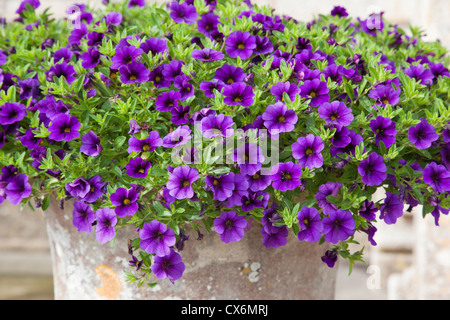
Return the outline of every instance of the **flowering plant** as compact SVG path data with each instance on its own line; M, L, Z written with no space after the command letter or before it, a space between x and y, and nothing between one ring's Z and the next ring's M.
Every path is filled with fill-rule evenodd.
M130 244L131 264L135 270L127 271L129 280L151 284L150 275L173 282L181 278L185 268L181 257L189 225L201 238L203 230L218 233L225 243L240 241L249 227L260 228L262 243L269 248L283 247L290 232L301 241L333 244L321 258L332 268L339 256L353 262L363 261L363 249L352 252L349 248L357 232L365 232L373 246L377 223L393 224L409 209L422 205L424 217L430 213L438 226L440 213L448 214L450 183L450 112L448 108L450 81L448 51L438 42L425 42L419 29L412 28L409 37L403 29L385 22L381 13L354 21L341 6L307 24L275 13L269 8L240 0L197 0L173 1L164 5L146 4L144 0L131 0L121 3L104 2L104 9L93 10L79 4L75 21L53 19L47 10L37 15L38 0L24 0L17 11L18 19L0 27L0 165L0 203L6 199L15 205L48 208L53 193L62 201L74 200L73 224L79 232L94 233L101 243L113 242L118 228L136 228L136 237ZM386 189L386 197L375 203L373 196L379 187Z

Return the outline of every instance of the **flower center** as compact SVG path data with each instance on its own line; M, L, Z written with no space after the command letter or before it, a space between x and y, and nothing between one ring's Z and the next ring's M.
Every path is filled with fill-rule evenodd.
M142 168L137 171L140 173L145 173L145 170Z
M71 129L69 128L65 128L64 131L66 133L70 133L71 131Z
M235 97L234 100L236 102L241 102L242 100L241 101L240 97Z
M260 178L260 175L257 173L256 172L253 176L253 179L256 180Z
M113 72L114 73L110 73L110 77L111 79L115 79L117 76L117 74Z
M233 77L232 79L231 77L227 79L227 83L230 84L234 83Z
M308 218L304 218L306 219L303 219L303 222L305 226L308 226L310 222Z
M219 180L215 179L213 183L214 186L218 186L219 184Z
M330 118L333 122L334 121L339 117L334 113L333 112L330 116Z
M131 80L135 80L138 78L134 75L131 75L129 79Z
M310 155L314 153L312 149L311 148L307 148L305 152L307 154L305 155Z
M190 184L189 180L185 179L185 181L184 179L182 183L183 187L188 187Z
M290 180L292 179L292 175L291 177L290 173L286 172L283 172L282 175L282 179L283 181Z
M389 101L386 97L383 101L384 104L388 104L389 102Z
M310 98L311 97L313 98L317 96L316 92L312 91L310 94Z
M237 48L241 50L245 49L245 45L243 43L239 43L237 47Z
M280 116L278 119L278 122L285 123L286 120L284 116Z
M382 132L381 129L377 128L379 129L376 129L376 134L380 134Z
M160 76L156 76L155 78L155 82L160 82L161 81L161 77Z
M142 148L143 151L149 151L150 150L150 146L148 145L144 145Z
M130 205L131 203L131 201L127 198L123 200L123 204L126 205Z

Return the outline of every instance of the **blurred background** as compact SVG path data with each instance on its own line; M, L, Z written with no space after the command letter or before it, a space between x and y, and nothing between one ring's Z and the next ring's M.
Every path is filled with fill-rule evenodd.
M348 275L349 268L345 261L338 265L339 271L336 288L336 299L373 300L389 300L422 299L445 300L450 299L450 217L441 215L440 226L436 227L431 217L421 218L421 208L417 209L410 213L406 213L394 226L380 226L375 238L377 246L366 245L366 264L361 263L354 266L352 274ZM20 210L6 201L0 207L0 300L44 300L53 299L53 285L51 260L44 221L41 211ZM344 6L352 17L365 19L373 12L384 12L386 20L408 30L409 24L426 30L426 40L431 41L439 40L450 49L450 0L325 0L315 1L293 0L252 0L252 3L271 6L280 15L286 14L298 20L307 22L313 20L318 14L327 14L337 5ZM52 0L41 0L40 12L49 7L56 17L68 17L65 10L72 4L90 4L95 7L101 5L101 0L84 1ZM20 5L21 0L0 0L0 17L6 17L9 22L16 17L15 11ZM363 246L367 243L367 236L361 235L358 239ZM384 197L381 190L377 196Z

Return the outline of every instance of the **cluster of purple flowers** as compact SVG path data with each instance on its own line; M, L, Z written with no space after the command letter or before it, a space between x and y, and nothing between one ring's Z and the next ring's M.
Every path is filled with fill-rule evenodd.
M97 240L105 244L115 238L117 226L131 217L138 222L139 248L154 258L150 270L160 279L168 278L172 282L181 278L185 268L180 253L188 236L171 228L192 216L205 219L225 243L241 241L250 227L261 227L262 244L269 249L287 245L289 230L285 222L292 217L299 241L312 242L325 241L338 246L327 252L321 259L332 268L339 254L339 243L352 238L356 232L366 232L373 245L376 219L392 225L404 214L405 203L412 207L425 204L438 225L439 215L449 213L447 196L450 191L450 120L440 104L447 98L449 71L433 52L422 52L415 47L419 40L407 37L395 27L388 27L394 42L385 45L395 49L411 48L416 54L401 62L393 52L369 52L338 56L364 37L363 43L376 43L379 33L388 28L381 15L374 25L374 16L346 24L348 14L343 7L334 7L329 25L317 20L307 23L307 29L318 28L327 37L320 46L306 37L299 37L291 44L280 41L292 21L292 17L264 14L245 0L246 9L228 21L222 17L220 1L205 0L207 11L196 8L193 0L169 1L165 17L152 11L147 15L174 28L175 35L153 26L130 35L119 37L133 23L125 10L121 13L113 11L98 17L81 4L81 23L61 39L45 38L39 50L47 63L37 62L19 76L12 73L17 59L14 47L0 53L0 90L10 99L0 105L0 204L6 199L15 205L28 201L46 184L33 184L34 179L53 177L59 183L65 197L74 201L73 224L79 232L91 233L95 229ZM238 146L227 150L233 165L202 165L202 148L225 144L239 132L249 133ZM432 110L440 113L441 120L432 119L422 99L409 96L413 87L436 99ZM266 165L269 158L259 143L264 137L276 143L281 154L280 161ZM287 217L286 199L296 201L303 192L312 201ZM154 211L151 201L157 202L176 218L159 221L157 215L141 213ZM23 23L25 10L39 7L39 1L24 0L17 11L19 17L14 23ZM386 199L376 204L370 200L370 192L386 185ZM143 0L127 0L129 11L151 10ZM179 154L184 151L183 164L176 165L169 160L169 154ZM385 79L371 74L377 65L391 74ZM345 25L355 30L345 40L337 31ZM42 21L23 26L23 33L32 33ZM14 148L24 153L10 161L8 156ZM351 194L364 202L347 205ZM130 263L140 269L143 262L134 256ZM29 159L34 173L23 166L24 159ZM198 146L196 132L206 141ZM250 28L239 30L238 26L249 24ZM252 129L258 131L256 138L251 136ZM177 209L188 213L182 218Z

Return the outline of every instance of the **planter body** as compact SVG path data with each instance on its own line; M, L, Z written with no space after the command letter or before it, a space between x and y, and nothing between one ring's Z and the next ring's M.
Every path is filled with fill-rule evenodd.
M49 209L44 212L53 262L55 300L152 300L173 299L206 300L212 299L223 300L327 300L334 299L337 267L330 269L320 258L328 247L322 245L300 242L292 233L285 247L266 249L262 243L262 236L258 227L251 228L239 243L224 244L216 233L204 233L203 240L197 240L197 232L187 233L191 237L185 243L184 250L180 252L186 267L183 277L173 284L168 279L158 280L159 284L153 289L144 284L140 289L133 283L126 282L125 269L134 270L129 266L128 239L135 239L139 235L131 228L120 228L114 245L98 243L95 238L95 227L91 234L79 233L72 224L72 202L66 202L64 211L59 208L59 201L53 199Z

